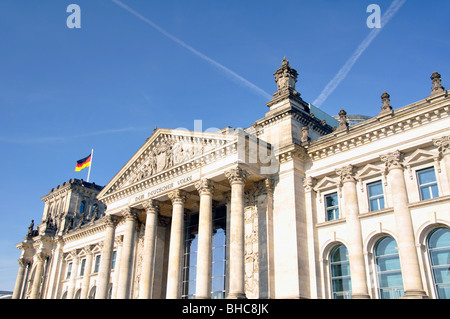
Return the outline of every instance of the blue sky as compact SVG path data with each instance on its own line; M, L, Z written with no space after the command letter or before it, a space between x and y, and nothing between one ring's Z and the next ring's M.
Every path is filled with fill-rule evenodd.
M90 181L105 185L140 147L155 127L194 129L194 120L202 120L203 128L248 127L267 113L267 95L276 91L273 75L285 55L299 74L297 88L305 101L313 103L371 31L366 24L368 4L376 3L384 14L393 1L323 1L237 1L173 1L120 0L142 18L111 0L66 0L50 1L3 0L0 4L0 141L1 153L0 162L2 181L0 185L0 290L13 290L20 251L13 246L24 238L31 218L40 223L44 205L40 199L53 188L72 178L87 178L87 170L74 172L75 163L95 148ZM346 76L320 106L323 111L335 116L342 107L350 114L376 115L380 110L382 92L387 91L391 96L391 104L396 108L421 100L431 92L430 76L435 70L442 74L443 86L450 86L450 45L449 0L429 1L407 0L362 53ZM68 29L66 7L73 2L81 7L81 29Z

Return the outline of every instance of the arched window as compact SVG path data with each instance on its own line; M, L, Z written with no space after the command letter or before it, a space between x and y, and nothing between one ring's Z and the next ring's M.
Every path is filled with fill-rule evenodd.
M96 290L96 286L93 286L90 290L88 295L88 299L95 299Z
M75 294L74 299L80 299L81 295L81 289L78 289Z
M403 283L398 250L396 249L397 243L392 237L384 237L377 242L375 246L375 253L376 271L377 273L379 294L381 299L397 299L404 295Z
M90 211L90 216L94 216L95 212L95 211L98 207L98 204L94 204L93 206L92 204L91 213Z
M339 245L334 247L330 253L330 271L331 275L332 297L334 299L351 299L351 288L350 267L348 257L348 252L347 248L343 245Z
M438 228L431 233L428 238L428 250L433 276L435 290L436 294L439 299L450 299L450 229L446 228Z
M86 202L84 201L82 201L80 205L80 213L84 213L86 208Z

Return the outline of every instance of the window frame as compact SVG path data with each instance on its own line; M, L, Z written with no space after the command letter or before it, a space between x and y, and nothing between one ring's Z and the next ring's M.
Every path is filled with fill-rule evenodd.
M397 299L404 295L404 288L403 275L400 262L400 258L399 253L397 248L398 244L396 240L391 236L387 235L381 237L377 239L373 247L373 260L375 268L376 287L377 293L379 299L383 299L382 296L382 289L391 289L393 294L397 292L399 287L381 287L381 282L380 278L382 274L389 274L400 273L401 278L402 282L402 292L398 296L398 298L392 298ZM396 245L397 252L394 254L377 255L377 249L380 243L384 240L388 239L388 238L394 241ZM385 258L393 257L393 256L397 257L399 265L399 269L381 271L379 268L378 260Z
M351 280L350 263L348 255L348 248L344 244L340 243L330 249L328 256L328 265L330 289L330 295L331 299L339 299L334 297L337 294L341 295L345 298L342 299L352 299L352 285ZM333 276L333 266L338 264L346 264L348 268L348 275L342 276ZM350 290L343 290L340 292L335 292L333 282L337 279L346 280L349 284ZM332 256L337 249L341 246L345 248L347 252L346 256L346 260L342 261L332 261Z
M372 212L384 209L386 208L386 199L384 185L383 186L383 182L380 178L380 180L371 181L366 183L367 200L368 206L368 212ZM375 184L380 184L382 191L381 195L377 195L371 196L370 194L370 190L369 186ZM378 200L377 201L378 209L372 209L371 202L374 199ZM379 199L382 198L383 200L383 207L381 207Z
M433 265L433 260L431 255L432 251L448 249L448 248L444 247L432 248L430 251L430 242L431 238L437 231L441 229L445 229L449 230L449 228L445 226L439 226L441 227L437 227L430 231L426 237L426 253L428 260L428 266L430 270L429 273L431 278L432 288L436 299L440 299L439 293L437 287L439 285L450 285L447 283L436 283L435 268L438 267L444 268L448 265Z
M334 191L324 194L323 195L324 206L325 214L325 220L326 222L335 220L339 220L341 216L340 211L340 206L339 193L338 191ZM336 195L337 205L332 206L328 207L327 201L327 197L331 196L332 195ZM329 215L328 212L332 210L334 210L333 214L334 216L334 218L333 219L329 219ZM336 208L337 210L337 219L336 216Z
M433 164L432 166L422 168L415 170L415 173L417 184L419 196L419 200L422 201L437 198L441 195L440 194L438 180L435 168ZM420 181L419 174L425 171L433 171L434 175L434 182L432 182L421 184ZM429 198L424 199L422 195L422 189L426 187L427 189L428 187L429 193L431 197ZM437 196L434 196L431 188L434 184L437 192Z
M101 258L101 254L96 254L94 258L93 273L98 273L100 270Z

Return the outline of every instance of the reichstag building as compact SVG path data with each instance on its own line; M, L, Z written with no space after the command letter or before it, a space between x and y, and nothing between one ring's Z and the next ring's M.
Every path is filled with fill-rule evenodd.
M334 119L303 100L296 88L297 72L285 58L275 74L276 91L267 103L267 112L247 128L238 130L228 127L213 133L158 128L105 187L73 178L54 188L42 198L44 205L42 222L30 225L23 241L15 246L21 251L13 299L170 299L193 298L266 299L270 298L353 299L450 299L450 141L449 92L442 86L440 73L431 73L431 81L424 79L424 85L431 85L430 94L416 103L393 109L388 92L381 93L379 115L350 124L344 109Z

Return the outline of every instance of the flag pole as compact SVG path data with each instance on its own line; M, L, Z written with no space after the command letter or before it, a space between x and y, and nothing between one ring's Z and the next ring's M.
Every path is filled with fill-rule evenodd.
M91 149L91 155L89 168L87 178L87 182L89 182L90 175L92 163L93 157L93 149Z

